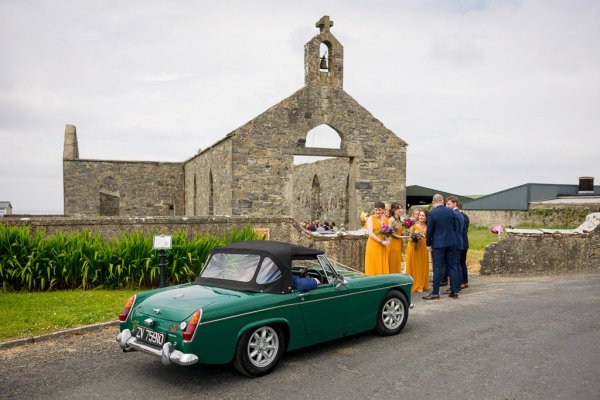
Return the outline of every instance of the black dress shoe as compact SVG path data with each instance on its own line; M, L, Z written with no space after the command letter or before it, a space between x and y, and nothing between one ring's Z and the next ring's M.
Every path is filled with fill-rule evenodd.
M458 293L450 293L449 296L450 297L454 299L458 299Z
M441 297L439 295L435 295L431 293L427 295L422 297L423 299L428 300L437 300Z

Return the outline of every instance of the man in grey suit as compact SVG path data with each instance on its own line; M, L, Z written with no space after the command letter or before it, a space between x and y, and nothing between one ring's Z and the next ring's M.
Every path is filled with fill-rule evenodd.
M426 244L432 251L433 270L434 274L432 292L422 298L426 300L432 300L439 299L439 289L442 273L442 269L445 262L448 269L451 287L450 298L457 299L460 288L460 284L458 272L459 264L459 255L458 248L460 244L459 236L461 233L461 228L460 223L455 214L452 210L444 206L444 197L440 194L433 195L433 204L434 208L429 212L427 223Z

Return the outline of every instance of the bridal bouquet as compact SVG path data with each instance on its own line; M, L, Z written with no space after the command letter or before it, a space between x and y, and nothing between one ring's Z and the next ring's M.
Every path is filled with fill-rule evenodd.
M421 232L416 231L414 232L413 232L410 238L411 241L415 247L415 250L418 243L422 238L423 240L423 236Z
M383 224L379 232L378 233L383 236L388 237L392 236L397 230L394 225L387 224Z
M382 224L384 225L381 225L381 229L379 230L379 234L385 236L385 237L389 237L393 235L394 234L394 230L391 225L386 224Z
M409 230L416 222L416 221L410 218L406 217L401 219L402 226L404 229L404 236L410 236L410 234Z

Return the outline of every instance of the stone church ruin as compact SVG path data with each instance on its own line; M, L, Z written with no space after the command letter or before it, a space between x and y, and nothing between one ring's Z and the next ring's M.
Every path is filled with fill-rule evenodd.
M351 229L358 227L358 216L362 210L370 210L376 200L404 202L406 191L406 143L387 128L343 89L344 58L343 47L330 31L334 23L325 15L316 24L320 32L304 45L305 82L302 88L229 134L212 146L181 163L98 160L79 159L76 128L72 124L66 127L63 159L64 187L64 214L71 216L205 216L220 215L257 217L276 216L290 216L298 220L330 219ZM330 127L339 137L339 148L307 147L307 135L317 127ZM294 165L294 156L321 156L334 158L306 164Z

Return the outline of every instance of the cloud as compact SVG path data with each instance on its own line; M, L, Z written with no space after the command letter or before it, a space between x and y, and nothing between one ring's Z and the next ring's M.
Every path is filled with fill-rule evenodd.
M427 0L422 3L421 9L434 13L439 13L464 14L472 12L480 12L490 10L493 1L489 0L457 0L453 1L437 0Z
M433 44L431 52L431 55L435 62L448 62L456 64L471 64L479 62L484 59L484 50L475 43L462 40L459 38L438 38Z

